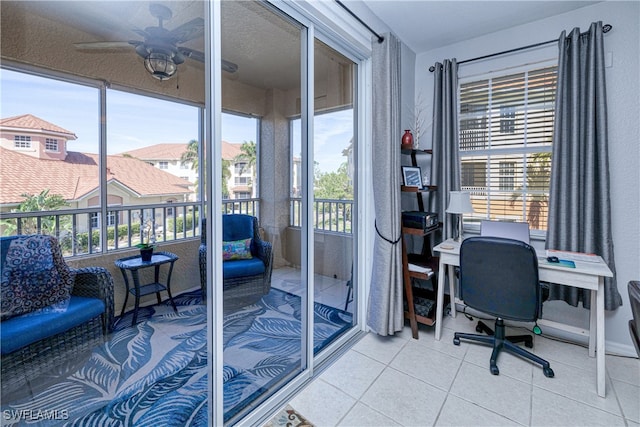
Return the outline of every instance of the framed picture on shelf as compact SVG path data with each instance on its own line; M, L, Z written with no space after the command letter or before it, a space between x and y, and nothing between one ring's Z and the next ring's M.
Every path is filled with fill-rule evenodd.
M422 190L422 179L421 168L416 166L402 166L403 179L405 187L414 187Z

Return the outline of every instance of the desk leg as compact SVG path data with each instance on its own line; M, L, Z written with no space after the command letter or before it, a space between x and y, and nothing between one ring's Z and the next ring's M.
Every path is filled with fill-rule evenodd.
M588 351L589 357L596 357L596 351L597 329L598 312L597 307L598 292L595 290L591 290L590 293L591 306L590 311L589 338L588 347Z
M599 281L596 300L597 312L596 342L597 372L597 391L599 396L604 398L606 394L605 365L605 330L604 307L604 278L599 276Z
M444 302L445 275L445 265L443 262L441 257L439 262L438 279L437 299L436 304L436 318L435 339L440 340L441 336Z
M450 297L451 315L454 319L456 317L457 313L455 305L455 289L456 281L455 270L455 266L449 264L448 269L449 279Z

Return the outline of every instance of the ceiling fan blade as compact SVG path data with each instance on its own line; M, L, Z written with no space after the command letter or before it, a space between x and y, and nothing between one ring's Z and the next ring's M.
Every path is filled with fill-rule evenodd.
M74 43L75 48L81 50L112 50L129 49L131 46L130 42L124 41L110 41L106 42L86 42Z
M204 62L205 58L204 53L184 47L177 47L178 51L184 56L200 62ZM222 59L222 69L230 73L235 73L238 69L238 65L229 61Z
M181 47L177 47L177 49L180 53L186 57L200 62L204 62L205 58L204 53L184 47L180 46Z
M169 32L169 35L175 44L181 43L200 37L204 34L204 20L201 18L196 18L176 28Z

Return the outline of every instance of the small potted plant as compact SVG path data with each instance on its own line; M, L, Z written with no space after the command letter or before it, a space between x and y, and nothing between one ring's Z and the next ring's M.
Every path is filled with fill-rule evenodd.
M155 236L152 232L154 228L151 221L147 221L141 234L142 238L140 243L135 246L140 249L141 258L143 262L147 262L151 261L151 260L155 246L154 239L155 241Z

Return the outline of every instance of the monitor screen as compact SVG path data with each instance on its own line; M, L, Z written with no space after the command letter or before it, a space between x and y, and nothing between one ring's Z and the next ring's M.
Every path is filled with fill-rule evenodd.
M481 236L487 236L508 238L522 241L528 244L530 243L529 223L524 222L515 222L497 221L483 220L481 223Z

